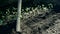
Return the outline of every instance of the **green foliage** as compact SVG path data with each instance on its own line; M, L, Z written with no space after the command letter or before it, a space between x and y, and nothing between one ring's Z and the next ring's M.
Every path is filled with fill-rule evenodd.
M0 25L1 25L6 22L12 20L16 19L17 17L17 8L14 7L10 8L11 7L7 8L4 10L5 9L1 10L0 11Z
M3 23L3 20L0 20L0 25L4 24Z
M14 7L9 7L7 8L5 10L3 9L3 10L0 10L0 20L2 20L2 21L9 21L9 20L14 20L14 19L17 19L17 8ZM21 16L24 15L24 13L28 13L29 14L30 11L32 11L33 12L33 10L37 11L36 10L40 10L40 9L42 10L43 9L44 12L45 10L53 8L53 4L52 3L49 3L47 2L47 4L44 4L44 1L46 1L46 0L43 1L41 0L39 3L41 2L41 4L40 5L38 5L35 3L37 6L34 6L32 7L31 5L33 5L33 4L30 4L29 7L26 6L25 8L23 8L24 6L22 6L23 9L22 9L22 13ZM24 0L26 3L28 5L27 3L28 3L28 1L31 1L31 0ZM32 1L34 3L35 1L32 0ZM38 1L37 1L38 2ZM36 9L36 10L35 10ZM23 16L24 17L24 16ZM2 22L1 22L2 23Z

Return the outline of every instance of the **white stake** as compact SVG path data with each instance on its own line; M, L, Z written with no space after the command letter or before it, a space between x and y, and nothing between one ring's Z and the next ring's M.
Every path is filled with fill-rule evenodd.
M21 15L21 8L22 0L19 0L18 8L18 12L17 21L16 30L17 32L21 32L21 25L20 27L21 21L21 17L20 19Z

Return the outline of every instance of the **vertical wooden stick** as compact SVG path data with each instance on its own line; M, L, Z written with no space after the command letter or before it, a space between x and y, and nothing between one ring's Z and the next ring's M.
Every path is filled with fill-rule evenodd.
M18 12L17 21L16 30L17 32L21 32L21 25L20 27L21 21L21 17L20 19L21 15L21 8L22 0L19 0L18 8Z

